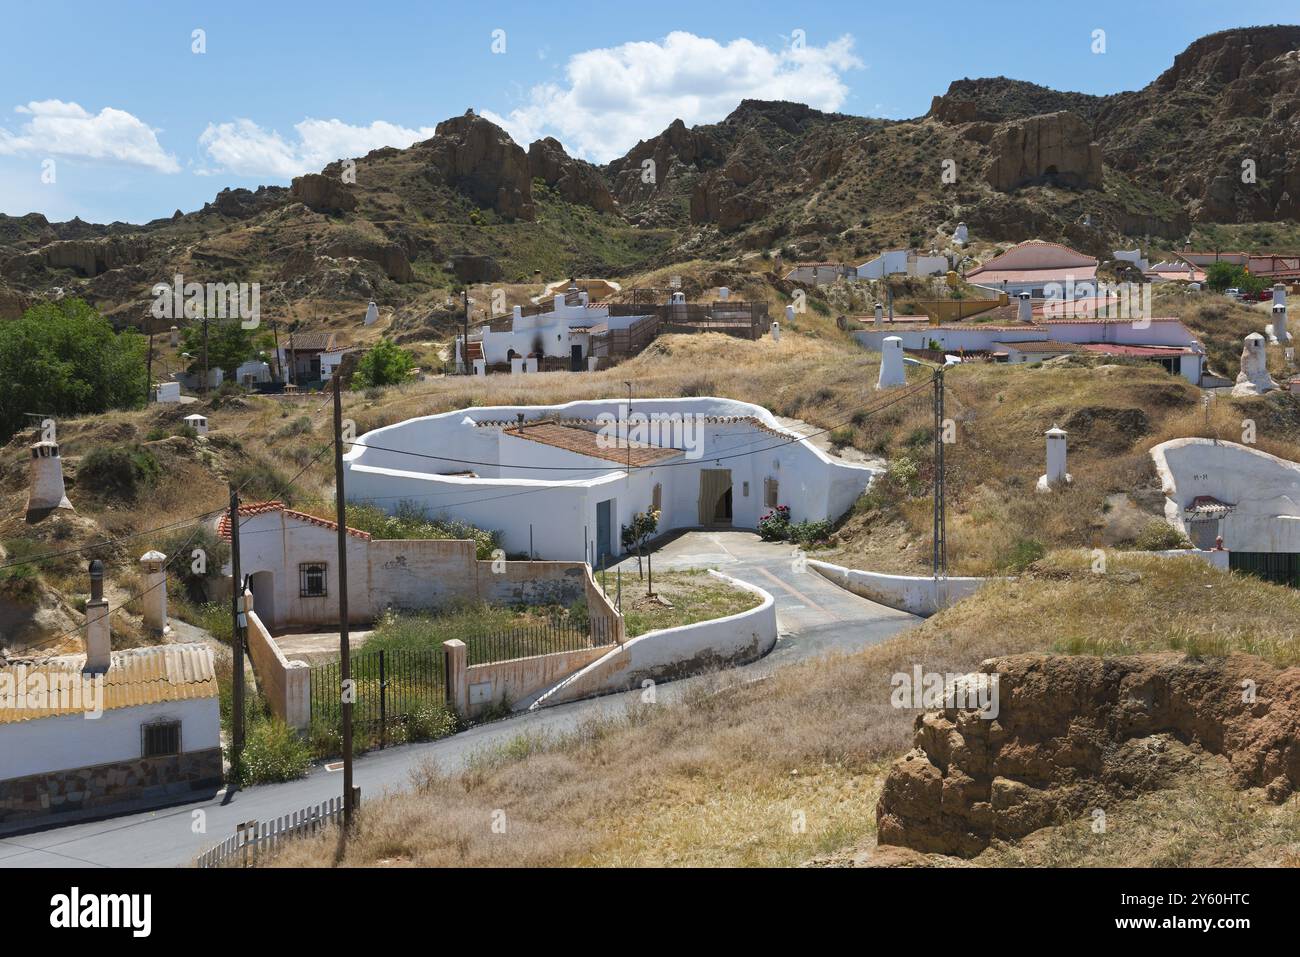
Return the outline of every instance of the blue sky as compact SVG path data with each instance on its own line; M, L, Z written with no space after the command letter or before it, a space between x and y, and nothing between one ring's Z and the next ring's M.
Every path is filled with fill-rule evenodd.
M1056 2L819 2L768 4L757 2L508 3L314 2L310 4L141 2L21 4L5 0L0 47L0 213L42 212L50 218L140 222L199 207L223 187L287 184L292 176L381 145L403 146L430 135L437 122L472 107L506 126L523 146L538 135L555 135L572 153L605 162L680 115L688 124L717 121L745 95L792 99L852 114L904 118L922 114L953 78L1002 75L1063 89L1102 94L1140 87L1156 77L1193 38L1228 27L1295 20L1284 4L1256 2ZM1105 53L1093 53L1095 30L1105 30ZM199 29L207 52L193 52Z

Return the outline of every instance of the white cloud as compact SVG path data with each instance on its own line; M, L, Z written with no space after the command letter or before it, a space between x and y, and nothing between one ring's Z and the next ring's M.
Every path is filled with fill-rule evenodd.
M218 124L210 123L199 138L199 143L217 169L202 172L226 172L247 176L266 175L285 178L316 171L338 159L358 157L382 146L405 147L435 135L432 126L413 129L377 120L366 126L349 125L337 119L323 120L309 118L295 124L296 137L289 139L274 130L267 130L247 118Z
M610 48L590 50L571 56L565 68L565 82L536 85L530 90L527 103L503 115L482 109L482 115L504 127L522 146L544 135L554 135L580 156L602 163L617 157L641 139L657 134L677 117L689 125L719 121L745 98L798 101L822 110L838 110L849 94L841 73L864 65L853 53L853 37L845 35L822 46L790 45L774 50L742 38L725 44L686 32L672 32L661 42L631 42Z
M179 172L180 166L175 157L164 150L157 138L157 132L129 112L107 107L93 115L76 103L50 99L16 107L14 111L26 118L16 133L0 127L0 155L24 155L57 156L110 161L146 167L164 173Z

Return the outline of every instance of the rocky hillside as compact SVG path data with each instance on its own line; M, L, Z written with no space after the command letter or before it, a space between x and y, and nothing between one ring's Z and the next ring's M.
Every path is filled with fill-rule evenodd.
M797 258L867 257L887 245L943 246L959 219L982 241L1009 242L1034 237L1059 240L1100 255L1148 236L1173 244L1200 226L1300 218L1300 26L1228 30L1196 41L1143 90L1097 97L1004 78L956 80L923 117L900 122L826 113L795 103L745 100L722 122L688 128L680 120L602 168L571 157L550 137L523 147L486 119L470 113L438 123L434 137L405 149L385 148L295 179L291 186L224 190L202 209L139 225L47 222L40 214L0 218L0 316L12 316L40 296L83 295L124 325L146 320L152 285L181 272L188 281L260 281L264 311L286 319L350 323L373 297L395 313L402 328L446 329L459 307L448 295L467 282L551 280L573 274L623 276L693 259L717 260L762 250ZM1255 182L1241 182L1244 160L1254 162Z

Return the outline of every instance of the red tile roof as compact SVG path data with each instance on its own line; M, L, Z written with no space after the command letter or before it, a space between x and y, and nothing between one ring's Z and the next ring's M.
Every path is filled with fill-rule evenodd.
M243 518L278 511L283 512L286 517L302 521L332 530L337 530L338 526L336 522L325 519L303 512L286 508L282 502L275 500L239 506L239 516ZM231 541L229 512L222 515L218 522L217 533L224 540ZM353 536L367 541L371 539L370 533L349 527L347 533Z
M587 456L621 464L629 463L633 466L650 466L682 454L681 450L633 441L628 443L621 439L612 437L606 443L602 434L592 430L547 420L525 422L523 428L516 426L503 429L503 434Z

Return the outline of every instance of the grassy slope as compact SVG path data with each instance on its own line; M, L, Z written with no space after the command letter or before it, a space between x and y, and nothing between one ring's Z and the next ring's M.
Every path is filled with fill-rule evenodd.
M895 639L855 655L794 665L759 683L729 687L724 677L695 690L681 706L634 706L623 719L591 725L564 739L521 738L498 750L479 755L455 776L427 772L414 791L369 803L344 865L663 865L793 865L809 861L846 862L860 857L874 843L874 805L888 765L910 745L913 711L889 707L890 675L919 664L928 671L965 671L994 655L1040 650L1079 653L1177 649L1202 653L1241 649L1282 665L1300 661L1300 640L1292 624L1300 613L1300 594L1261 582L1230 576L1197 562L1110 553L1107 576L1092 575L1084 552L1058 552L1046 557L1022 582L994 585ZM1293 861L1300 836L1300 799L1271 811L1213 776L1117 809L1106 841L1087 842L1077 826L1038 832L1018 849L995 847L973 863L1276 863ZM278 862L287 865L328 865L333 861L334 843L329 836L292 845ZM493 834L489 823L495 808L507 813L507 833Z

